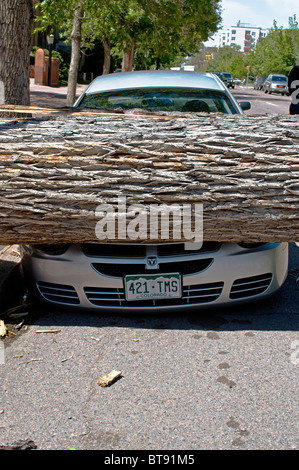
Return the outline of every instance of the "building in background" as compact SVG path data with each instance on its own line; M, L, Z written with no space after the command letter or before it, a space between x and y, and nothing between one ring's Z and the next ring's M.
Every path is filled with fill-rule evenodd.
M253 26L249 24L238 21L237 25L229 27L226 31L219 31L216 41L217 47L229 46L236 45L241 47L240 52L248 52L257 44L258 40L265 38L269 31L269 29L264 29L260 27Z

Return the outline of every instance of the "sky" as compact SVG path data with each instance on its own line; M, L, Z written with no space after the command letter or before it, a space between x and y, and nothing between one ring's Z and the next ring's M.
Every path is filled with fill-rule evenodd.
M273 24L273 20L276 20L278 27L282 26L287 28L289 17L295 14L299 22L299 0L221 0L222 14L222 25L224 31L231 26L235 26L240 19L240 23L249 23L253 26L265 28L270 28ZM210 40L204 45L209 46L215 45L215 42Z

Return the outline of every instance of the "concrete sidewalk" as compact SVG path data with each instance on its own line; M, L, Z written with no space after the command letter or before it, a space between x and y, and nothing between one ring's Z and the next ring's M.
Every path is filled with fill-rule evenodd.
M32 77L30 80L30 102L31 106L34 106L50 108L60 108L66 106L67 87L63 86L59 87L53 87L38 85L36 85ZM76 94L77 97L83 92L87 85L77 85Z

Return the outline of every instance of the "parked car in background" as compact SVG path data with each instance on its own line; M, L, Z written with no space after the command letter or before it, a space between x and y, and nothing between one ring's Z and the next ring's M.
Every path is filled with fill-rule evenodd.
M242 80L238 78L233 78L233 81L235 85L241 85L242 84Z
M233 78L231 74L226 72L214 72L223 82L227 87L228 88L234 88L235 86L235 84Z
M194 309L198 310L210 306L232 305L252 300L262 299L278 290L286 278L288 266L288 243L231 243L205 242L201 245L181 242L139 243L133 240L126 243L116 242L51 245L26 245L22 247L24 272L32 291L42 300L56 306L87 309L109 312L134 312L139 313ZM149 71L143 72L116 73L99 77L89 85L74 105L75 109L85 109L110 108L158 110L192 112L203 112L243 115L242 108L217 76L209 73Z
M223 79L225 84L228 88L234 88L235 86L235 84L233 78L231 74L226 72L222 72Z
M263 91L270 94L274 92L275 93L279 93L283 95L284 95L288 94L289 90L288 89L288 80L286 76L281 74L270 74L266 79L263 84Z
M263 86L264 83L267 77L265 76L260 76L256 77L256 78L254 82L253 88L256 90L262 90Z
M224 82L224 78L222 73L220 72L212 72L216 75Z

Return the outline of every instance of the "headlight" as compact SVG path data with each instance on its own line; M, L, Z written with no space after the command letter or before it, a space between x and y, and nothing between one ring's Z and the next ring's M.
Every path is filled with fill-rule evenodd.
M261 243L250 243L242 242L237 244L243 248L251 249L252 248L257 248L266 244L265 242Z
M32 247L33 251L37 250L45 253L49 255L60 255L64 253L68 249L69 245L70 244L34 244L36 245L32 245Z

